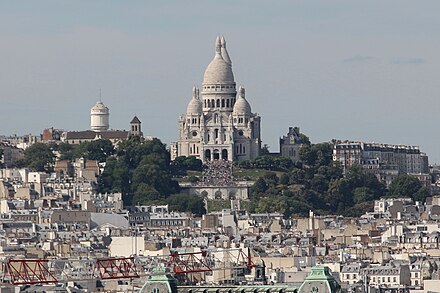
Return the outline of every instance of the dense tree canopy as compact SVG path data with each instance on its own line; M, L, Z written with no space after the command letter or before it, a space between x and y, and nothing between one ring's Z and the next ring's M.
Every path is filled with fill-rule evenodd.
M31 171L45 172L49 172L53 170L53 166L55 162L54 145L50 144L40 143L36 143L28 147L24 152L24 157L21 161L17 162L18 167L28 167Z
M283 173L278 177L274 172L268 172L257 180L250 191L252 200L257 202L251 206L255 212L271 212L275 211L282 212L287 217L294 215L306 216L310 209L316 210L322 214L331 213L337 213L345 215L358 215L370 208L373 201L385 195L386 188L374 175L365 173L360 165L352 166L344 178L340 163L332 160L333 145L329 143L322 143L318 144L303 144L298 153L303 164L294 165L289 159L273 156L264 156L251 161L240 162L238 166L244 168L256 168L279 171Z
M86 159L93 160L100 162L105 162L108 157L113 155L115 151L113 145L110 140L103 139L93 140L95 141L85 142L81 143L77 149L75 154L76 158L82 157Z
M422 184L419 179L413 176L402 174L397 177L397 179L392 182L389 187L389 195L393 197L409 197L416 201L425 201L425 199L429 194L428 189L424 186Z
M266 155L255 158L255 159L250 161L246 160L238 162L238 166L244 168L253 168L270 170L277 171L287 171L294 166L293 162L288 158L283 157L279 156Z
M184 156L178 156L172 163L172 174L175 176L182 176L187 175L187 171L201 171L202 169L202 161L193 156L186 157Z
M168 204L170 209L177 211L183 211L181 212L187 211L191 212L196 215L201 215L206 213L205 205L203 199L199 196L195 195L179 194L173 194L167 198L165 202Z
M171 194L179 192L179 187L176 181L172 180L170 164L169 158L169 154L164 145L157 138L150 141L141 142L138 136L134 136L129 139L120 143L116 150L116 157L108 157L103 174L99 177L99 190L102 192L122 192L125 204L135 203L133 204L141 203L146 204L151 201L159 200L163 200Z

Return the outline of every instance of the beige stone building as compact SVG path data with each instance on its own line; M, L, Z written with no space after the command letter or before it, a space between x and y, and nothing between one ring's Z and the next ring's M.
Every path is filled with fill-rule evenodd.
M177 156L195 156L203 161L224 160L231 161L255 159L260 153L261 143L260 122L261 118L258 114L252 113L250 103L246 100L244 87L240 87L237 95L236 85L232 69L232 63L226 48L226 43L224 38L217 37L215 47L215 55L204 74L201 96L198 87L193 88L193 96L188 105L186 113L179 118L179 135L177 145Z

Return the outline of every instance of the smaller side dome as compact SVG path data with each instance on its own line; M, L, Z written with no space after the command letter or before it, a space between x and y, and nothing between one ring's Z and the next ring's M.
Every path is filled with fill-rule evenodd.
M200 99L199 93L199 89L195 86L194 85L193 92L193 96L189 103L187 107L187 114L201 114L202 112L202 103Z
M251 113L251 107L249 103L245 98L245 91L244 87L240 86L239 91L238 97L234 105L233 109L233 113L236 114L243 114L250 115Z

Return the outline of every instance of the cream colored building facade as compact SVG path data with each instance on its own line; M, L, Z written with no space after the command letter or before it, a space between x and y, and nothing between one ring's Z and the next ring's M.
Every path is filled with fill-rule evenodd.
M258 114L252 113L250 103L246 100L244 87L240 87L237 95L236 85L233 74L231 60L227 51L224 37L217 37L215 47L215 56L206 69L203 80L201 93L196 86L193 90L193 95L188 105L186 113L180 116L179 123L179 133L177 145L177 156L194 156L203 161L224 160L230 161L255 159L260 153L261 141L260 123L261 119Z

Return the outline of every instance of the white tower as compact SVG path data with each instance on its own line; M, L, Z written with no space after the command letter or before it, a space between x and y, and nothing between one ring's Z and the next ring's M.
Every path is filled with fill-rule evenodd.
M105 131L109 129L109 109L100 101L98 101L95 105L95 106L91 108L91 130L98 132L103 131Z

